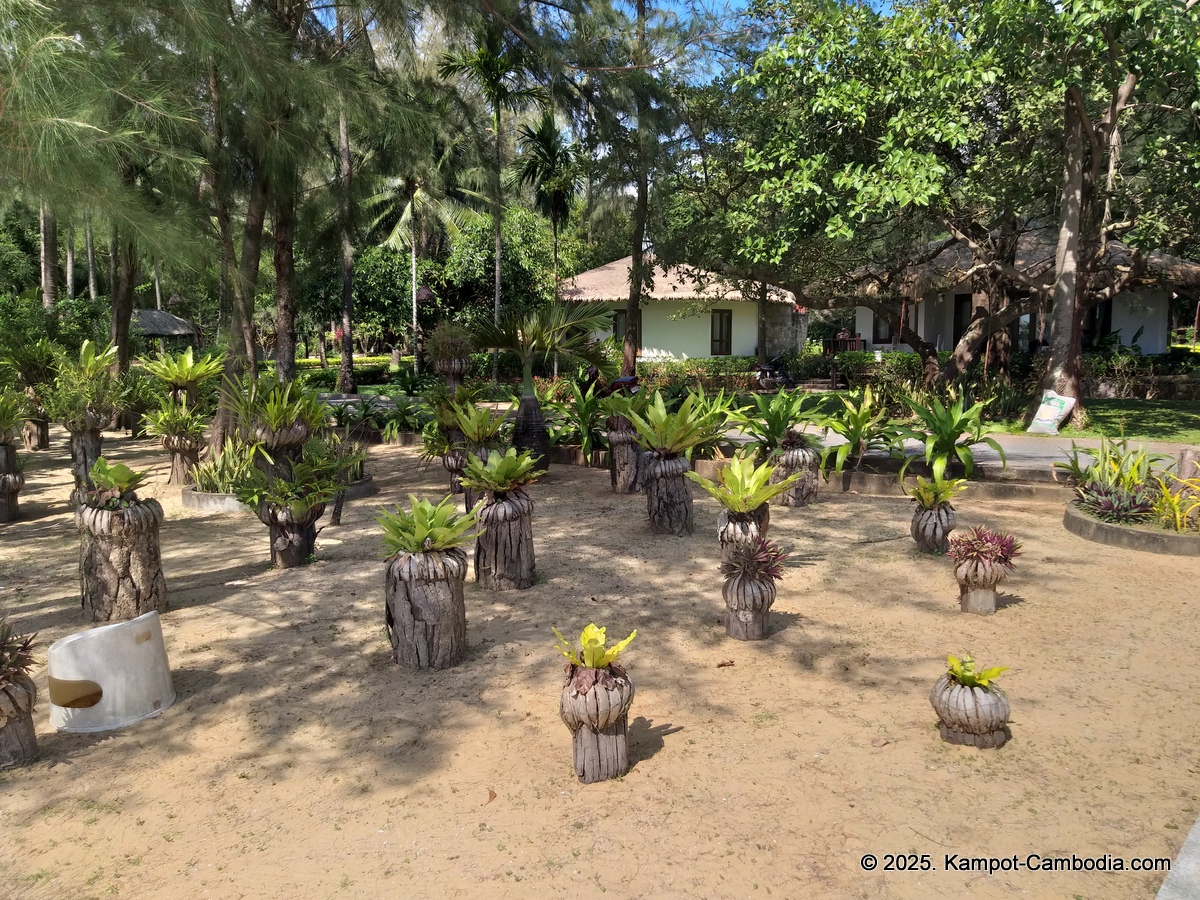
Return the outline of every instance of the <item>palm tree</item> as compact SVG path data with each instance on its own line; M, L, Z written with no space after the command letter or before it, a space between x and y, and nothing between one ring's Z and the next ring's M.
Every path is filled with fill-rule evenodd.
M593 333L608 331L611 315L607 310L597 311L583 305L556 303L525 314L511 314L498 323L479 326L475 336L477 345L495 350L510 350L521 356L523 372L523 391L514 425L513 444L518 450L530 450L544 462L550 446L542 410L534 389L532 369L534 362L555 353L570 354L603 370L611 368L599 346L591 341Z
M503 110L515 111L528 102L540 96L538 88L522 86L526 71L525 53L519 45L506 45L503 30L493 27L486 30L475 49L447 53L439 64L438 73L444 80L463 76L480 91L492 112L494 139L494 165L492 189L493 222L495 246L494 265L494 325L500 324L503 198L501 182L502 172L503 140L501 125ZM498 356L493 354L493 381L498 379Z
M522 152L514 167L513 180L520 184L528 184L534 188L536 208L550 219L553 237L555 301L559 298L559 268L558 233L581 186L581 177L579 167L580 151L577 142L567 143L556 125L553 113L547 109L535 129L525 125L520 126L518 139Z

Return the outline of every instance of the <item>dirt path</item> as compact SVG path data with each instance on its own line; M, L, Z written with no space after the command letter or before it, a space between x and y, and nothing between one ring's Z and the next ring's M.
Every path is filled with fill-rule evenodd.
M746 646L724 638L713 501L696 497L697 533L686 540L649 535L643 497L611 495L606 472L559 467L533 491L540 584L525 592L490 595L467 584L470 659L456 670L423 674L394 666L383 630L383 566L374 507L445 488L442 469L418 472L412 448L375 448L369 466L383 492L347 506L343 526L320 534L317 563L298 571L269 571L266 529L251 516L201 516L184 510L165 481L167 460L147 442L105 438L112 457L156 466L155 493L168 511L161 538L172 608L162 621L180 700L161 717L106 735L65 735L50 730L44 700L35 714L43 760L0 777L0 883L11 898L568 897L603 892L615 897L1029 897L1142 898L1152 896L1163 876L1134 873L946 872L944 856L1174 856L1196 815L1200 697L1189 683L1200 648L1196 625L1200 563L1089 544L1063 531L1059 505L960 501L959 527L982 523L1015 531L1027 547L1000 613L987 619L961 615L949 560L919 557L908 535L909 501L828 495L816 508L772 510L772 535L791 551L768 642ZM77 539L68 514L65 451L29 455L26 519L0 528L0 603L20 630L39 630L45 642L83 628L77 596ZM631 716L631 772L623 780L584 788L571 773L569 734L556 715L561 669L550 626L576 633L591 620L620 636L639 629L627 658L637 691ZM985 661L1014 667L1004 680L1014 709L1013 742L988 754L940 743L926 696L946 654L966 648ZM863 872L859 859L865 854L930 853L930 872Z

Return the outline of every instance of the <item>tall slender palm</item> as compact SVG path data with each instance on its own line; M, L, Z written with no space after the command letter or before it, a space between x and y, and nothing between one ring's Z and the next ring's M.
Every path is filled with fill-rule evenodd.
M494 267L494 324L499 324L501 309L501 268L503 201L502 183L503 157L502 111L515 111L541 95L537 88L523 85L527 72L524 49L519 45L505 43L505 31L494 25L484 31L474 50L461 50L447 53L439 64L438 73L444 79L464 77L478 89L491 109L494 138L494 169L492 175L492 211L495 246ZM493 354L493 380L498 379L498 356Z
M535 129L523 124L519 129L518 142L522 152L514 165L513 178L518 183L533 186L536 208L551 220L553 240L553 271L556 302L559 297L559 259L558 236L560 227L567 217L571 204L581 188L580 153L578 143L568 143L556 124L552 110L546 110Z

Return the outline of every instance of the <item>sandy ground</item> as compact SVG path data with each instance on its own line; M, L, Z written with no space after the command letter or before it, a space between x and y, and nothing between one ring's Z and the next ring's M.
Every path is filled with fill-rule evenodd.
M383 490L377 498L348 504L343 525L321 533L316 563L301 570L270 571L265 528L251 516L202 516L183 509L165 482L167 461L150 443L106 436L109 457L155 467L150 493L164 501L163 552L172 605L163 622L179 700L164 716L100 736L58 734L49 727L44 699L35 713L42 761L0 775L0 892L9 898L568 897L971 897L1142 898L1154 896L1161 873L947 872L946 856L1174 857L1197 813L1200 694L1191 683L1199 650L1200 562L1090 545L1061 528L1062 505L960 500L959 527L982 523L1015 531L1027 548L995 617L961 615L949 560L919 556L908 536L908 500L828 495L815 508L773 510L772 535L791 551L768 642L744 645L724 637L715 533L717 509L707 495L696 498L696 535L681 539L649 534L643 497L611 495L607 472L559 467L533 491L540 583L529 591L499 594L467 587L470 658L454 671L414 672L393 665L383 628L383 561L374 507L414 492L435 498L445 487L441 468L418 472L413 448L374 448L369 466ZM0 528L0 604L20 630L38 630L45 642L84 628L77 595L77 537L70 518L63 434L54 433L55 451L29 455L23 520ZM582 787L571 772L569 735L556 714L562 667L549 627L576 633L590 621L638 634L625 659L637 688L630 724L631 772L622 780ZM998 752L942 744L926 697L947 653L966 649L988 664L1006 663L1015 739ZM929 871L883 872L885 854L929 854ZM876 854L880 868L865 873L859 859Z

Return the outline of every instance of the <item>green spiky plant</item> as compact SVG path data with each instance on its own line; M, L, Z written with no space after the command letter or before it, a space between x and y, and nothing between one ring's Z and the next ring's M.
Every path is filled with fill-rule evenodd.
M559 651L575 666L596 669L609 667L638 635L636 629L625 639L610 647L607 646L606 627L598 627L594 623L584 627L579 639L579 650L575 649L555 627L551 629L557 638Z
M702 402L698 394L690 393L675 412L670 412L661 393L656 391L642 415L630 409L628 417L638 435L640 444L646 449L653 451L660 459L673 459L686 454L694 448L720 438L724 432L725 421L719 421L707 410L697 409L698 404Z
M160 353L155 359L141 359L140 363L146 371L163 382L176 400L182 400L192 406L197 404L199 386L219 376L223 370L224 354L206 354L197 360L194 355L193 347L189 346L182 352L175 356Z
M478 534L478 521L483 505L482 500L472 509L464 513L458 512L453 495L449 495L436 505L410 494L408 512L398 505L391 512L381 508L377 521L383 529L383 540L390 556L401 553L411 554L449 550L465 544Z
M711 480L691 471L685 473L685 477L699 485L719 502L724 509L731 513L750 514L789 489L802 476L798 473L776 483L769 483L775 467L767 462L756 466L753 457L748 454L734 457L718 471L716 480Z
M947 406L939 397L931 397L926 405L909 398L903 398L905 403L917 418L920 427L902 426L900 432L903 436L922 441L925 446L924 458L936 479L943 476L948 465L955 460L961 463L966 477L970 478L974 468L974 447L980 444L988 446L999 454L1002 464L1006 466L1006 458L1003 448L994 438L987 436L987 428L981 419L988 401L979 401L968 408L964 408L964 399L960 394ZM908 457L902 466L901 475L905 471L915 457Z
M0 617L0 736L0 769L34 761L38 755L36 734L32 714L37 697L37 689L29 673L35 662L33 652L36 635L18 635L6 618Z
M503 446L505 442L504 433L507 423L505 415L489 408L477 406L473 403L462 405L450 400L450 406L454 414L454 421L458 430L463 434L466 445L474 451L480 451L497 449Z
M192 470L194 488L197 492L233 494L238 484L246 480L255 466L255 458L259 450L259 446L232 434L226 441L221 454L210 457Z
M84 501L85 505L98 509L114 510L131 506L139 501L135 490L143 484L149 473L145 471L135 471L121 463L111 464L103 457L99 457L90 472L91 479L95 486L93 490L86 492Z
M537 460L528 450L518 454L515 448L509 448L503 455L494 450L490 452L486 461L474 456L469 458L462 480L463 485L477 491L503 495L519 489L538 480L547 471L537 468Z
M1159 489L1154 509L1155 520L1162 526L1183 533L1193 527L1200 532L1200 478L1183 479L1169 473L1165 478L1154 476Z
M469 499L477 492L488 492L488 498L479 519L488 531L476 544L475 567L477 584L486 589L501 590L521 590L532 586L536 581L532 525L533 502L523 488L544 475L546 471L537 469L537 460L531 451L518 452L510 447L504 455L491 451L486 462L474 456L469 458L461 481Z
M853 461L854 468L861 466L863 457L869 450L883 450L894 456L898 451L902 440L899 427L889 421L886 406L879 403L871 387L868 386L848 397L838 397L844 408L824 418L823 425L846 440L843 444L828 447L822 452L821 465L828 470L831 457L834 472L840 473L848 461Z
M14 391L0 390L0 443L11 443L18 434L22 424L31 411L29 402L27 397Z
M593 450L607 447L606 431L604 422L602 401L596 394L594 387L589 387L585 393L573 382L569 386L569 395L565 402L552 402L542 404L563 419L563 429L559 436L559 442L579 442L586 466L590 465Z
M915 483L910 484L901 477L901 485L903 492L914 501L919 509L928 510L934 509L944 503L948 503L955 497L967 489L969 482L965 479L946 479L935 474L933 478L927 479L921 476L916 476Z
M36 634L18 635L6 617L0 620L0 690L17 684L22 677L28 677L28 673L35 664L34 651Z
M1010 714L1009 702L1003 691L997 686L996 679L1009 669L1003 665L986 668L978 667L971 653L964 653L962 658L948 654L946 671L933 686L929 698L939 720L939 729L942 739L950 743L985 748L1000 748L1006 743L1010 735L1007 725Z
M165 398L158 409L146 412L143 417L147 433L156 437L198 442L203 439L207 426L207 420L184 400L176 400L172 398Z
M760 534L755 534L750 539L732 544L725 555L719 571L726 577L721 591L727 608L725 625L727 636L744 641L765 639L769 634L770 611L776 596L776 583L782 576L782 568L787 556L774 542L767 540Z
M808 408L811 395L800 392L782 390L772 395L756 394L752 396L753 408L739 411L732 415L732 419L750 439L744 444L745 448L754 452L759 462L765 462L785 449L785 442L791 441L791 447L802 441L815 448L818 442L801 430L808 425L819 427L824 418Z

